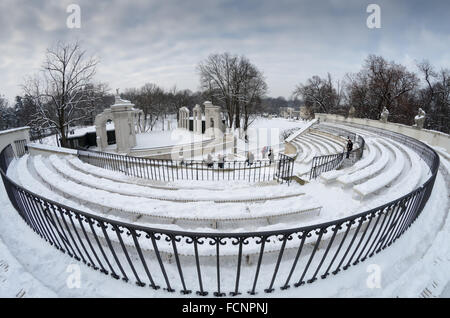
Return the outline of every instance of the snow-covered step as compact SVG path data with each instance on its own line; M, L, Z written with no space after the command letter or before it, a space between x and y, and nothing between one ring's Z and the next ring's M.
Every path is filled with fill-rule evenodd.
M83 162L77 157L71 157L68 161L73 167L85 173L93 175L100 178L103 178L130 184L136 184L156 189L171 190L189 189L187 190L195 189L199 190L202 189L206 190L223 191L231 187L235 189L249 187L249 182L238 182L226 183L225 181L220 183L214 181L206 182L208 181L192 182L192 180L185 180L181 182L167 182L151 180L143 178L134 177L118 171L113 171ZM266 181L264 182L250 184L255 188L259 189L264 187L279 184L275 181L271 182Z
M358 182L360 182L378 173L387 165L392 154L390 148L385 145L387 144L382 143L380 138L379 143L380 148L381 156L374 161L374 163L366 167L351 174L338 177L337 180L343 186L347 186L352 185Z
M309 163L316 154L316 148L315 148L310 144L304 140L299 138L296 138L294 141L298 144L302 146L306 151L304 152L304 156L302 153L302 157L297 159L297 161L305 163Z
M320 136L329 140L339 145L340 146L345 147L346 145L346 139L338 135L335 135L331 133L321 130L320 131L320 127L319 127L316 129L310 130L310 133Z
M354 192L361 198L363 198L368 195L377 191L391 184L402 172L405 167L406 159L405 161L405 156L399 148L392 143L383 140L384 144L390 148L394 155L394 162L388 169L367 181L364 182L353 187Z
M212 201L182 203L143 198L138 199L133 196L117 194L81 185L72 181L65 179L48 168L41 156L35 156L33 161L36 171L53 187L71 196L95 206L100 209L107 210L122 211L123 213L143 217L146 221L155 219L157 223L164 223L185 220L199 224L205 221L225 222L229 220L247 222L251 222L257 219L264 219L284 215L298 215L304 212L320 211L320 204L308 196L285 198L287 199L266 201L262 203L239 204L233 203L216 204Z
M321 156L324 150L316 144L307 139L303 137L297 137L296 141L299 142L301 142L309 146L311 150L307 156L303 161L303 163L307 164L311 162L315 156Z
M320 140L327 144L331 147L331 152L336 153L342 152L345 148L343 144L337 142L336 140L332 139L320 134L309 132L309 135L313 136L319 140Z
M329 140L322 138L322 137L315 134L308 133L306 136L319 143L327 149L328 154L333 154L338 152L342 152L342 149L338 150L337 149L335 146L336 145L335 143L331 143Z
M366 141L366 148L364 151L364 157L353 165L347 168L340 170L334 170L326 172L321 174L320 180L325 183L329 183L335 181L338 177L351 174L368 166L373 163L377 155L380 152L378 144L375 140L373 141Z
M35 177L30 171L29 166L29 162L30 158L28 154L26 154L19 159L16 168L17 172L18 180L23 187L30 192L35 193L58 203L68 206L90 213L95 213L94 211L72 199L69 199L57 193L53 190L48 188Z
M282 187L274 186L261 188L259 192L250 191L242 189L233 190L215 191L198 189L188 190L184 189L172 191L151 188L135 184L130 184L119 182L97 177L72 168L66 160L70 157L62 158L56 155L50 155L49 160L54 168L61 174L71 180L93 188L99 189L115 193L140 197L144 197L159 200L165 200L179 202L213 201L217 203L238 202L250 202L285 199L291 197L303 195L305 193L293 187Z
M404 195L412 191L418 187L421 180L424 174L429 174L430 170L427 165L414 150L400 143L391 140L392 143L401 149L407 156L410 166L409 170L406 177L404 177L401 181L397 183L389 189L390 194L393 193L397 193L397 197Z
M322 155L326 155L330 154L327 147L321 142L317 140L316 139L306 135L303 135L302 138L314 145L317 149L319 154Z
M296 153L297 158L298 158L300 154L301 155L304 151L303 147L297 143L293 141L292 141L289 143L293 146L294 146Z
M306 156L307 157L311 150L310 149L308 145L308 147L300 142L296 141L294 141L290 142L295 145L298 151L298 154L296 160L297 162L301 162L305 160Z

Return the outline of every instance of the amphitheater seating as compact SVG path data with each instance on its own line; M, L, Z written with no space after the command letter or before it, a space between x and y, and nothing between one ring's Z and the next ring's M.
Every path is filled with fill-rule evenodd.
M118 181L92 174L93 169L99 175L102 169L78 162L78 158L68 155L61 156L53 155L47 157L26 155L18 161L19 182L29 186L29 190L43 195L54 201L97 215L110 217L127 222L151 225L157 224L171 226L179 230L197 228L222 228L251 227L261 228L282 222L297 222L309 216L317 216L320 212L321 206L313 198L294 186L284 187L269 185L259 187L260 191L242 191L242 187L220 191L216 189L161 189L134 183L117 173L114 174ZM92 170L86 173L86 166L90 166Z
M342 152L345 147L346 142L341 137L326 133L316 129L310 129L295 137L290 143L297 149L297 157L296 161L298 164L309 165L315 156L321 156L338 153ZM301 168L299 173L302 174L306 173L308 169L304 167Z
M347 186L362 182L366 179L378 173L387 165L391 155L391 148L386 146L386 144L379 140L380 150L380 155L374 162L374 163L368 166L349 175L344 175L337 178L337 180L343 187Z
M310 135L315 137L318 140L320 140L329 146L329 153L338 153L343 151L344 148L345 150L345 145L342 143L335 140L331 139L326 136L316 133L311 132Z
M425 173L425 171L429 171L428 167L426 164L419 156L416 152L406 146L394 141L390 141L393 143L403 151L406 155L410 166L407 175L408 176L401 181L397 183L389 189L390 192L397 193L402 192L400 193L406 194L410 192L419 186L421 180Z
M75 157L62 157L55 155L51 155L48 159L57 172L69 179L84 185L103 190L121 194L160 200L180 202L197 202L202 201L227 202L252 202L279 199L303 195L304 193L294 188L283 189L273 186L263 189L258 193L243 193L239 190L225 190L221 191L209 190L197 191L190 189L181 189L173 191L167 191L163 189L154 189L138 184L129 184L98 177L72 167L69 162L75 161Z
M310 137L306 135L302 135L304 136L299 136L298 138L303 140L308 143L312 145L316 150L317 155L321 156L322 155L328 155L329 153L326 147L320 142L315 139Z
M354 192L361 197L364 197L392 183L402 172L404 168L405 164L405 157L398 147L391 143L383 141L384 144L390 148L394 156L394 160L393 164L375 177L374 177L369 180L357 185L353 187Z
M374 140L366 141L366 146L365 153L364 157L353 165L345 169L339 170L333 170L321 174L320 179L322 182L327 183L335 181L338 177L351 174L368 166L373 163L378 153L380 152L378 143Z
M419 156L416 152L407 146L388 138L380 136L374 133L351 127L351 130L363 136L366 141L366 146L365 153L362 159L346 169L329 171L321 174L320 179L321 183L332 185L336 182L343 187L352 186L353 198L360 199L365 199L371 195L377 193L382 190L386 190L385 199L394 199L408 193L417 187L420 183L423 177L429 177L430 172L428 166ZM380 198L372 199L373 204L381 204ZM336 124L331 125L341 128L349 129L350 127ZM368 207L372 205L365 204L364 206Z

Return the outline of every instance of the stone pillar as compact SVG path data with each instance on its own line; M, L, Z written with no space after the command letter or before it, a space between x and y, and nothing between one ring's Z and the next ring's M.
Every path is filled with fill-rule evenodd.
M194 133L198 134L202 134L202 113L200 105L197 104L194 108L193 113L193 119L194 129Z
M137 110L133 108L134 104L130 103L129 101L116 98L116 103L111 106L111 110L113 117L115 128L116 142L117 148L117 152L122 153L129 153L132 147L136 146L135 113L136 115Z
M210 137L214 137L215 133L214 131L220 130L223 134L224 130L224 126L221 119L220 108L219 106L214 106L211 102L207 101L205 103L204 101L205 109L205 124L206 132Z
M189 109L186 107L181 107L179 110L179 118L178 127L182 129L189 129Z
M105 124L101 125L97 125L96 123L96 140L97 146L101 152L102 151L106 149L105 148L107 147L107 134Z

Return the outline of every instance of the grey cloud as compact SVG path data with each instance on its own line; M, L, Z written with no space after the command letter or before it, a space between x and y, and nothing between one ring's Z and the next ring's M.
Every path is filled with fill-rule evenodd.
M344 1L330 0L324 1L272 0L222 1L200 0L178 1L127 1L123 0L71 1L3 0L0 4L0 93L11 98L20 91L18 86L24 75L35 72L41 64L46 48L59 40L79 39L87 50L101 58L97 79L109 82L112 88L138 86L150 81L155 82L168 88L176 84L178 88L198 89L198 80L195 65L211 53L227 51L246 55L265 73L270 89L270 94L275 96L282 95L288 97L296 84L315 74L325 75L328 71L339 78L349 71L357 71L367 54L372 53L386 54L386 58L406 62L426 58L442 67L449 67L449 23L442 18L449 9L448 1L427 2L428 6L418 1L376 1L382 7L382 30L370 30L365 27L367 1ZM67 29L65 24L67 15L65 9L69 3L77 3L81 6L82 28L78 30Z

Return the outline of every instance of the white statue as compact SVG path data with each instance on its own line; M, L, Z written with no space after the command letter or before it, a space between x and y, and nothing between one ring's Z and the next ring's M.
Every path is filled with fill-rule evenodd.
M389 117L389 112L386 107L384 107L382 112L380 116L380 121L384 123L387 123L388 115Z
M415 123L414 127L419 129L423 129L424 123L426 118L426 114L421 107L420 109L419 107L418 113L415 117L414 119Z
M355 109L353 106L351 106L348 113L348 117L349 117L353 118L355 115L356 110Z

